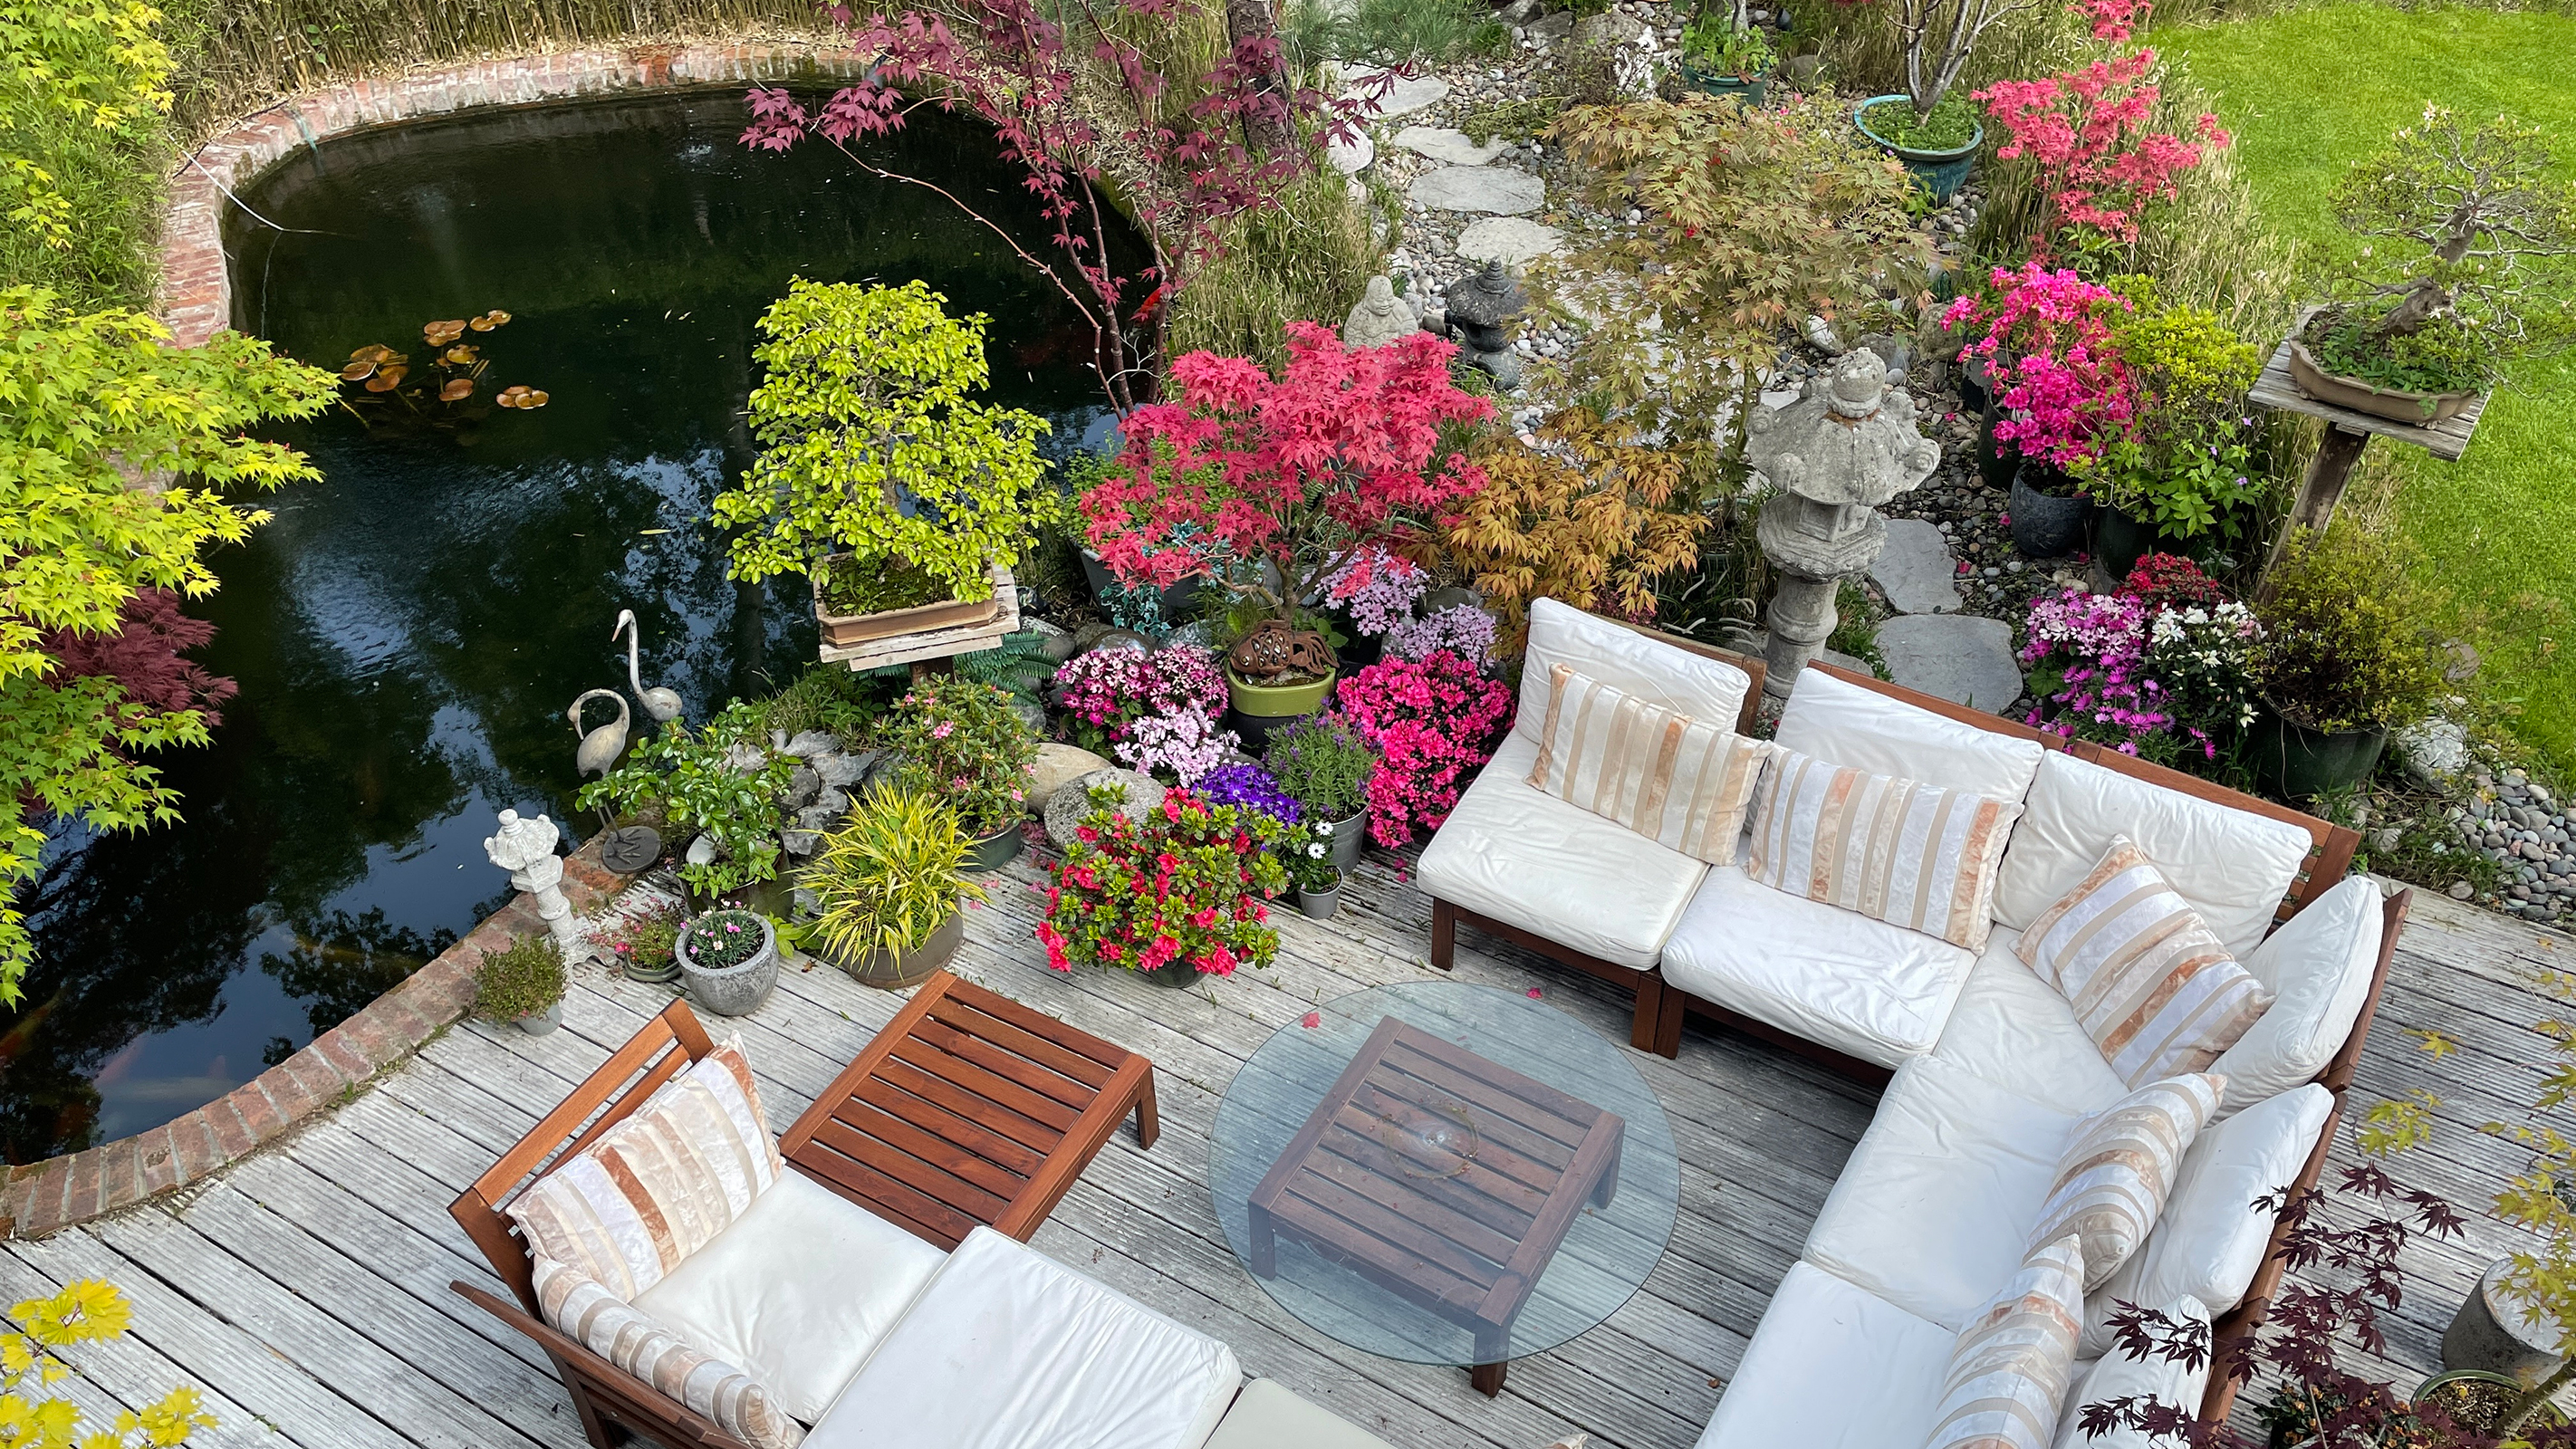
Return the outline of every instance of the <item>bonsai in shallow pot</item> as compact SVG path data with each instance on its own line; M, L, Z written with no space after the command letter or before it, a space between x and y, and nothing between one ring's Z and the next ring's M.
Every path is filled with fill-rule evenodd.
M1049 425L1031 413L988 406L970 396L987 385L983 315L950 318L943 297L917 280L896 288L799 280L759 320L764 340L753 351L769 375L750 398L751 427L764 449L736 487L716 497L714 521L740 530L730 544L729 572L740 580L801 571L813 578L827 647L990 621L1000 609L995 590L1036 528L1061 514L1062 500L1046 480L1035 442Z
M1026 794L1037 756L1036 734L1015 710L1007 690L960 675L930 675L914 682L888 717L879 742L904 760L899 777L913 788L942 799L954 809L969 840L969 870L996 871L1018 855L1021 845L1018 824L1027 811Z
M2299 390L2322 402L2400 421L2427 424L2449 417L2480 395L2509 362L2566 344L2576 330L2576 181L2552 180L2554 160L2539 129L2501 115L2471 132L2446 108L2428 106L2420 123L2397 131L2387 149L2354 165L2329 198L2339 224L2371 240L2340 287L2343 297L2303 313L2288 342L2288 369Z
M970 848L956 807L924 791L878 782L868 792L843 828L825 835L812 860L799 874L799 884L817 893L820 911L802 930L801 942L864 984L892 990L913 986L950 961L965 935L962 902L988 900L983 887L966 876Z
M484 955L477 969L475 1009L487 1019L516 1025L531 1035L547 1035L561 1024L561 1005L566 992L566 970L559 950L551 936L540 934L515 941L508 949Z
M2301 798L2344 788L2370 775L2391 729L2414 723L2429 714L2445 692L2438 644L2425 630L2440 601L2414 580L2398 545L2348 523L2292 539L2256 610L2264 632L2256 648L2254 673L2263 708L2251 732L2255 770L2265 789L2279 798Z

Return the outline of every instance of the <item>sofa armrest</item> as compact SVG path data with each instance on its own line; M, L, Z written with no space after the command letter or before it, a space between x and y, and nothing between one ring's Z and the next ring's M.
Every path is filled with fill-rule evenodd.
M577 1341L494 1294L461 1281L451 1281L451 1289L532 1339L553 1361L566 1386L584 1430L593 1443L605 1442L603 1420L676 1449L751 1449L743 1441L596 1354Z

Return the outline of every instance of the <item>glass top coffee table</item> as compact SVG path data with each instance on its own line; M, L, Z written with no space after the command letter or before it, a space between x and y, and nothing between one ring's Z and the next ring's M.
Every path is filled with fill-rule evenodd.
M1668 1125L1657 1100L1616 1044L1558 1010L1516 992L1436 980L1379 988L1340 997L1274 1034L1239 1071L1220 1105L1212 1141L1211 1190L1235 1256L1281 1307L1342 1343L1391 1359L1469 1367L1476 1389L1497 1394L1508 1360L1550 1350L1596 1326L1628 1301L1662 1258L1675 1222L1679 1170Z

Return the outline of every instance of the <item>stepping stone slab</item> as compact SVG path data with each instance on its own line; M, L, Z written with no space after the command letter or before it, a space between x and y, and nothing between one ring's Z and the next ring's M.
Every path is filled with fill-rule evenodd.
M1999 715L2023 693L2024 679L2011 648L2011 627L2000 620L1960 614L1898 615L1879 626L1874 640L1894 683Z
M1521 266L1538 257L1564 251L1565 237L1559 229L1517 217L1497 216L1482 218L1470 224L1459 237L1455 250L1462 257L1476 262L1499 261L1508 266Z
M1398 77L1379 97L1371 119L1393 118L1425 109L1445 98L1450 92L1449 83L1435 76ZM1342 95L1347 99L1365 98L1372 93L1382 72L1363 70L1353 73Z
M1965 602L1954 586L1958 563L1949 551L1947 541L1935 525L1920 519L1889 519L1886 546L1872 566L1871 577L1886 594L1891 607L1900 614L1913 615L1960 612Z
M1394 136L1394 144L1430 159L1452 165L1473 167L1490 164L1510 148L1507 143L1497 140L1478 145L1463 132L1449 128L1407 126Z
M1408 197L1414 205L1428 209L1513 216L1537 210L1544 204L1544 185L1540 178L1518 170L1500 166L1452 167L1427 172L1413 182Z

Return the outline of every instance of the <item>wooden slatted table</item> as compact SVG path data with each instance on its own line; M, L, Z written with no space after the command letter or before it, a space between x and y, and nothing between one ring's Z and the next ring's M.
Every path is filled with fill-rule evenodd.
M1383 1019L1247 1201L1251 1271L1262 1279L1276 1276L1276 1237L1293 1235L1325 1257L1474 1332L1472 1384L1489 1397L1502 1388L1513 1323L1586 1203L1606 1208L1617 1188L1624 1120L1390 1016Z
M1135 1114L1139 1144L1150 1149L1159 1131L1151 1062L1141 1056L940 970L922 984L912 999L779 1141L783 1156L831 1189L945 1249L952 1249L979 1223L1025 1242L1128 1114Z

